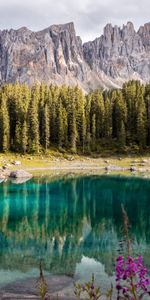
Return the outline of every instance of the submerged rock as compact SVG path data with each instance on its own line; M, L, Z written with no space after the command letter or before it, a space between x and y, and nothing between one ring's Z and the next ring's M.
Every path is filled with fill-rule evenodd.
M15 170L17 171L12 171L9 176L11 178L32 178L32 174L24 170Z
M16 184L21 184L26 182L32 178L30 177L26 178L11 178L11 183Z

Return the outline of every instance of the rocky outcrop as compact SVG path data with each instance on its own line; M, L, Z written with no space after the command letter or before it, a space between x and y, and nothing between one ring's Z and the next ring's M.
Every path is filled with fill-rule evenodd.
M102 70L109 78L113 78L119 85L124 81L130 79L139 79L145 81L150 81L150 23L146 24L142 27L136 32L132 23L128 21L127 25L124 25L122 29L117 26L113 27L109 23L104 29L104 34L100 37L96 39L92 42L85 43L83 46L83 51L86 62L90 65L91 69L98 73Z
M24 27L18 30L5 30L0 32L0 63L1 67L0 78L0 82L14 82L18 81L21 83L25 82L31 85L35 83L44 81L48 83L52 82L53 83L61 84L65 82L67 84L77 84L86 81L86 75L90 67L84 62L81 39L76 35L73 23L62 25L54 25L40 32L33 32Z
M93 89L99 87L121 86L122 82L132 78L146 81L150 81L150 23L144 25L136 32L132 23L128 22L123 28L109 24L105 26L103 35L91 42L86 43L82 45L82 41L76 34L73 23L61 25L54 25L38 32L33 32L25 27L15 30L6 30L0 31L0 83L11 82L15 82L26 83L31 85L37 82L41 82L73 85L77 84L85 90Z
M24 170L18 170L10 172L9 178L10 177L11 178L20 179L24 179L27 178L25 179L32 178L32 174L31 174L28 172Z

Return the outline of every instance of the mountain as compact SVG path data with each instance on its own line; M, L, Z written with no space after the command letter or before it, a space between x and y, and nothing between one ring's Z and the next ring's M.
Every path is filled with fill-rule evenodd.
M77 84L85 90L94 89L100 87L107 88L113 86L120 87L124 81L131 79L138 79L144 82L150 81L150 22L140 27L138 31L135 31L133 24L129 22L121 28L107 24L102 35L93 41L82 44L81 38L76 35L74 24L70 23L62 25L53 25L39 32L34 32L25 27L15 30L6 30L0 31L0 83L16 82L25 83L31 85L37 82L41 82L72 85Z

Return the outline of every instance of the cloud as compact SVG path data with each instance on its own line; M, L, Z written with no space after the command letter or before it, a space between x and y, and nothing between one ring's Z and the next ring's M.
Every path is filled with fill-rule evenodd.
M4 1L0 0L0 29L9 28L17 28L25 26L33 30L40 30L53 24L65 23L67 22L74 21L77 34L81 36L84 41L90 40L102 34L103 28L106 24L111 22L114 26L116 24L121 26L129 20L133 22L136 28L149 21L150 1L148 0L73 0L27 0L23 1L17 0L6 0Z

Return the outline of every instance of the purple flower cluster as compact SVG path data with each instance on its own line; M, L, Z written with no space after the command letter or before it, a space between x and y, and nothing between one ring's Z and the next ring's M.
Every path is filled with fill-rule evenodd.
M148 277L148 273L147 268L143 266L143 261L141 255L136 258L134 258L130 256L125 259L124 257L120 256L117 258L116 265L116 288L118 291L118 295L122 294L124 296L131 300L140 299L146 294L150 295L150 277Z

